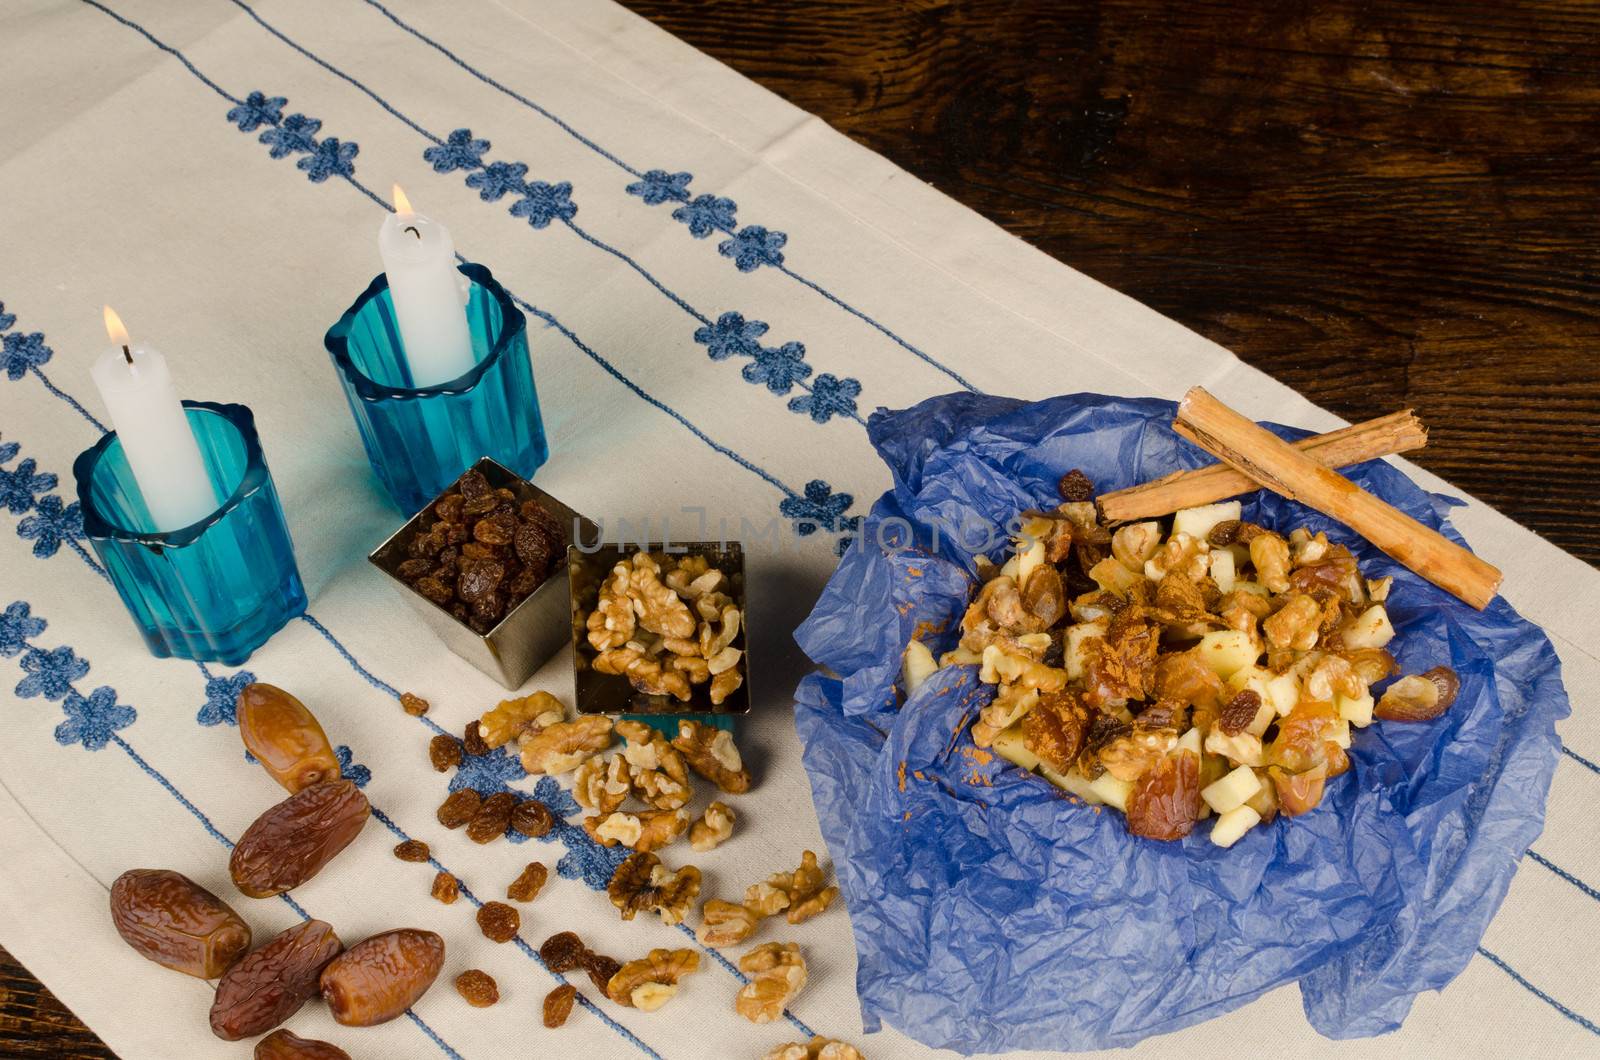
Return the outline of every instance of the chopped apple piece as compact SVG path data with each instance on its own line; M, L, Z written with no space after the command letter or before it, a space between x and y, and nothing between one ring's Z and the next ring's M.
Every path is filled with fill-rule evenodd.
M1301 688L1299 677L1291 672L1287 672L1273 677L1266 683L1268 699L1279 716L1287 716L1299 701Z
M1058 773L1047 766L1041 765L1038 772L1058 788L1082 799L1090 805L1101 805L1105 801L1093 790L1093 784L1080 774L1075 768L1064 774Z
M992 750L1017 766L1030 771L1039 765L1039 758L1026 747L1020 723L1016 723L1001 731L993 740Z
M1335 701L1340 717L1350 725L1359 728L1372 724L1374 707L1374 698L1370 691L1358 700L1342 695L1337 695Z
M1125 593L1144 581L1144 577L1140 574L1132 571L1112 557L1106 557L1094 565L1087 573L1100 589L1110 592Z
M1122 812L1126 812L1127 800L1133 789L1131 782L1121 780L1107 771L1090 785L1090 790L1105 803Z
M1219 814L1224 814L1244 804L1255 795L1261 783L1252 767L1242 765L1201 790L1201 798Z
M1253 664L1260 655L1260 647L1249 634L1240 630L1227 629L1208 632L1202 637L1196 651L1197 657L1225 681L1243 667Z
M929 649L918 640L912 639L908 643L903 655L902 666L903 687L908 698L937 670L938 664Z
M1330 739L1342 749L1348 749L1351 744L1351 726L1346 719L1341 718L1328 732Z
M1236 591L1242 591L1265 598L1269 598L1271 593L1265 586L1253 581L1244 580L1235 578L1232 588Z
M1083 677L1086 670L1086 660L1083 649L1083 641L1093 637L1104 637L1109 625L1104 621L1094 621L1071 626L1066 630L1064 644L1064 664L1069 680L1075 680Z
M1240 766L1264 766L1264 749L1260 738L1247 732L1241 732L1230 735L1217 728L1210 731L1205 740L1204 749L1210 753L1224 756Z
M1375 604L1360 615L1342 632L1343 643L1346 649L1381 648L1387 645L1396 634L1383 605Z
M1261 821L1261 815L1254 809L1247 805L1241 805L1218 816L1210 834L1210 839L1216 845L1223 848L1228 848L1235 844L1240 838Z
M1017 567L1016 582L1019 589L1025 589L1028 579L1032 573L1046 562L1046 546L1043 537L1032 538L1031 544L1024 544L1017 553Z
M959 647L942 655L939 660L940 667L959 665L979 665L982 661L981 655L968 649Z
M1241 519L1242 506L1239 500L1221 502L1180 510L1174 516L1173 533L1186 533L1197 540L1205 540L1212 529L1221 522Z
M1199 728L1193 726L1179 740L1175 751L1190 751L1199 756L1202 750L1202 734Z
M1226 593L1232 591L1236 583L1236 566L1234 557L1231 551L1224 549L1211 552L1208 558L1210 574L1219 591Z

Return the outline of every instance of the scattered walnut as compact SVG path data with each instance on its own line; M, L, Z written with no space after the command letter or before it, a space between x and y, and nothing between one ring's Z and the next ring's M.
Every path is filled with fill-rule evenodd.
M864 1055L853 1046L829 1038L815 1037L808 1044L788 1043L777 1047L768 1053L762 1060L865 1060Z
M402 692L398 700L406 714L415 717L421 717L428 712L430 705L428 701L410 692Z
M702 908L702 924L697 933L698 940L706 946L723 947L737 944L746 940L754 933L762 917L756 910L741 904L719 900L708 900Z
M735 1008L739 1015L757 1024L767 1023L777 1019L806 984L807 968L797 944L771 942L755 948L739 960L739 968L750 977L736 997Z
M470 969L459 974L454 981L455 989L471 1006L481 1008L493 1006L499 999L497 984L493 978L481 970Z
M641 799L659 810L676 810L685 805L693 795L687 782L688 772L683 755L655 728L639 721L628 719L617 723L616 732L626 740L623 755L626 760L633 789Z
M645 1011L657 1010L675 995L679 981L685 976L699 970L699 952L691 949L653 949L646 957L625 963L611 978L607 985L607 994L613 1001Z
M603 817L597 816L586 817L583 822L584 829L595 842L607 847L619 845L635 848L643 832L643 825L638 815L622 812L614 812Z
M489 901L479 908L476 914L476 919L482 933L493 942L500 943L508 942L517 935L520 929L520 914L514 907L498 901Z
M1137 729L1109 740L1098 752L1099 760L1105 771L1126 782L1133 782L1176 747L1178 736L1175 731L1166 729L1148 730Z
M768 881L748 886L745 895L744 906L759 917L773 916L787 909L791 901L787 890L779 887Z
M621 754L613 754L603 759L597 757L591 758L579 766L574 776L573 793L578 805L602 815L611 813L619 808L626 799L631 789L628 762Z
M787 908L786 918L793 925L810 919L823 911L838 897L839 889L835 886L824 887L825 876L818 864L816 855L809 849L803 852L800 866L792 872L775 874L768 879L767 885L785 895L787 903L779 908ZM765 893L759 890L760 884L747 891L746 901L762 909Z
M436 874L431 887L431 896L440 902L447 905L452 904L457 900L460 894L460 888L459 881L448 872L441 871Z
M690 831L690 842L693 849L700 852L710 851L732 836L735 820L735 814L727 805L719 801L714 801L708 805L701 819L693 825Z
M688 765L699 775L716 784L721 791L732 794L742 794L749 790L752 780L743 765L741 756L730 732L691 720L681 720L677 736L672 741L672 746L681 752Z
M533 901L538 895L548 879L548 870L545 865L539 862L530 862L507 888L507 897L511 900L524 903Z
M547 692L537 691L527 696L504 700L481 717L479 723L480 734L489 748L504 746L527 730L539 730L563 721L564 709L559 701Z
M572 771L589 758L611 746L613 722L611 718L601 715L585 715L571 721L557 723L537 732L524 732L518 739L523 767L530 774L558 774Z
M648 852L637 852L624 861L617 869L608 885L608 895L624 920L632 920L639 911L655 910L667 926L674 926L682 921L699 892L701 881L700 871L695 866L685 866L675 872L665 868L655 854Z
M394 856L402 861L418 863L427 862L431 855L429 846L424 842L412 839L401 842L394 849Z
M709 693L712 704L719 705L741 687L743 683L742 673L737 669L729 669L717 674L712 678Z

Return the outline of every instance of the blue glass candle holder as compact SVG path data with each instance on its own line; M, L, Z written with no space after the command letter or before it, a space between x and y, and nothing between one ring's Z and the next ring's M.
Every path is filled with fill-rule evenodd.
M477 364L455 380L427 387L413 386L385 275L380 274L325 336L325 345L332 358L374 472L400 510L410 516L431 502L481 457L488 456L529 480L548 458L548 449L530 360L525 317L485 267L467 263L458 269L471 282L467 313Z
M185 401L184 408L217 495L226 499L216 511L192 525L174 531L155 531L116 433L110 433L78 457L73 466L86 536L153 655L238 665L288 621L304 612L307 601L280 503L261 448L252 413L243 405Z

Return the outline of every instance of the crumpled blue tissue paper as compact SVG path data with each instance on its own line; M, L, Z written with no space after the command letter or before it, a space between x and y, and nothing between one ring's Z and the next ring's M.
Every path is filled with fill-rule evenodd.
M893 476L796 639L820 669L798 687L796 716L815 801L849 910L859 954L858 992L869 1031L883 1020L926 1044L972 1054L1020 1049L1086 1050L1129 1045L1231 1011L1279 985L1298 981L1308 1021L1329 1038L1371 1036L1398 1028L1418 991L1443 988L1467 965L1524 854L1543 827L1545 801L1561 745L1553 726L1570 711L1550 641L1500 598L1480 613L1400 566L1342 525L1265 491L1244 498L1245 518L1272 528L1322 530L1356 554L1367 577L1394 576L1388 611L1399 634L1390 647L1407 674L1447 663L1460 675L1461 693L1449 713L1430 724L1378 723L1353 735L1351 772L1331 782L1319 809L1255 829L1230 850L1212 846L1205 823L1180 843L1130 837L1120 815L1066 799L1046 782L974 747L964 727L991 696L971 666L942 669L902 705L896 687L903 646L916 634L938 654L953 647L973 585L974 551L1000 558L1008 542L981 532L1026 510L1054 508L1059 477L1078 467L1105 493L1212 460L1170 431L1174 403L1077 394L1034 403L957 393L870 417L869 435ZM1420 489L1395 468L1377 460L1346 471L1360 485L1459 542L1445 515L1453 501ZM1271 427L1291 440L1307 432Z

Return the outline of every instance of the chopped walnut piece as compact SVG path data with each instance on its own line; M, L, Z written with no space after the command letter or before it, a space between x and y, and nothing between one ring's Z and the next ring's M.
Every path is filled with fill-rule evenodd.
M822 1037L815 1037L807 1044L787 1043L773 1049L761 1060L865 1060L864 1055L854 1047L846 1043Z
M571 721L557 723L536 733L526 732L519 737L520 756L523 767L530 774L558 774L574 770L584 761L612 745L613 719L600 715L583 715Z
M686 763L699 775L715 784L724 793L739 794L747 792L751 784L750 774L745 769L731 733L696 721L681 720L677 736L671 742L672 746L681 752Z
M1271 532L1261 532L1250 539L1248 544L1251 560L1256 569L1257 580L1273 593L1283 593L1289 589L1289 570L1290 556L1288 543L1279 535Z
M808 976L806 964L797 944L772 942L759 946L742 957L738 967L751 978L736 995L735 1010L739 1015L756 1024L768 1023L778 1018L806 984Z
M748 887L745 894L745 907L760 917L772 916L787 909L790 903L788 891L775 885L768 880Z
M603 816L590 816L583 819L583 828L595 842L607 847L622 845L632 848L640 838L644 827L638 815L622 812L616 812Z
M768 879L767 884L785 894L788 900L786 918L790 924L802 923L822 912L837 898L839 891L837 886L824 887L825 876L818 863L816 855L809 849L803 852L800 866L792 872L775 874ZM747 902L753 897L747 891ZM756 901L759 908L759 894Z
M618 809L626 799L631 789L628 764L621 754L613 754L602 760L599 756L589 759L579 766L574 776L573 795L578 804L601 815L609 814Z
M735 820L735 813L727 805L719 801L714 801L707 806L700 821L694 823L690 831L690 842L693 849L699 852L710 851L732 836Z
M1262 630L1269 648L1279 650L1308 651L1316 646L1322 614L1321 606L1311 596L1292 592L1279 610L1263 622Z
M676 993L679 980L699 969L699 952L691 949L653 949L646 957L627 962L611 977L606 987L607 995L616 1003L652 1012L659 1008Z
M636 852L623 862L614 873L608 885L608 896L624 920L632 920L639 911L655 911L667 926L674 926L683 920L700 889L701 877L699 869L693 866L685 866L675 872L667 869L652 852Z
M742 904L713 899L706 902L702 908L702 923L697 933L698 940L706 946L723 947L737 944L746 940L754 933L762 916L753 908Z
M563 721L564 709L558 699L546 692L536 691L527 696L505 700L481 716L479 723L479 734L490 749L505 745L525 731L538 731Z
M1172 729L1136 729L1124 735L1117 736L1099 750L1099 759L1105 770L1122 781L1134 782L1147 770L1154 766L1177 746L1178 734Z
M743 676L740 669L726 669L712 678L709 691L710 699L713 705L720 705L743 685Z
M990 747L1001 732L1028 715L1039 702L1040 696L1038 691L1007 684L1000 686L995 698L980 711L979 717L972 727L972 736L977 747L984 748Z

